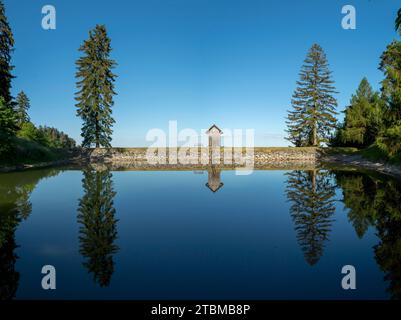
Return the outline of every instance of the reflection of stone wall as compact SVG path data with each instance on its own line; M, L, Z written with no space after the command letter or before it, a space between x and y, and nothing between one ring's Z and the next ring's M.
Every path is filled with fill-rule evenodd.
M178 153L178 162L173 164L169 163L168 151L163 150L158 157L156 150L154 155L150 157L150 164L148 161L146 148L114 148L109 150L103 149L97 149L92 151L89 155L89 161L92 163L101 163L110 164L114 166L149 167L155 167L166 166L177 167L186 166L195 168L202 166L206 166L212 163L223 167L230 166L240 166L246 163L253 163L252 156L246 156L245 151L241 154L221 149L220 155L214 150L205 148L189 150L185 153ZM254 153L254 166L275 165L282 166L294 164L297 165L314 165L318 159L318 155L316 149L299 149L301 150L286 148L274 150L274 148L266 150L255 148Z

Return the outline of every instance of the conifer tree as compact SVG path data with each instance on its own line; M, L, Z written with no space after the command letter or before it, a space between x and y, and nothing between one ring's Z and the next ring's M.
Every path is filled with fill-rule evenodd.
M14 44L14 40L12 31L9 25L5 12L5 8L2 0L0 0L0 97L3 97L6 104L7 105L11 106L12 99L11 92L11 81L13 77L11 73L13 68L11 64L11 55L13 51Z
M401 41L395 40L390 44L388 45L386 50L381 57L380 70L384 72L385 78L382 82L382 97L386 104L384 115L384 120L385 130L377 142L380 148L386 152L390 158L401 152Z
M12 137L15 135L17 128L15 116L13 109L11 108L5 103L4 98L0 97L0 160L8 158L12 148Z
M112 139L112 127L115 121L112 117L113 96L116 94L114 90L114 83L116 75L112 74L112 70L116 64L114 60L110 59L111 47L111 40L108 36L105 26L101 25L97 25L95 29L89 32L89 39L84 42L79 51L83 52L83 56L77 60L76 64L78 70L76 74L78 92L76 93L77 107L77 115L81 117L83 121L82 132L83 141L82 146L87 147L94 145L97 147L110 147L110 143Z
M379 93L374 92L367 79L363 78L357 90L355 95L352 96L350 106L348 106L344 112L345 114L344 124L337 130L335 140L339 145L357 147L366 147L370 145L375 141L383 127L383 113L384 107L383 102L380 98Z
M314 44L309 51L300 72L300 79L297 83L297 87L293 95L292 102L292 110L288 112L287 124L288 140L296 146L318 146L323 142L328 142L332 131L336 126L336 112L337 102L333 95L336 93L330 70L329 71L326 55L320 45Z
M6 16L5 13L5 8L2 0L0 0L0 159L8 158L12 148L11 138L15 135L17 127L16 126L14 112L12 108L11 81L13 77L11 73L13 68L11 65L11 55L13 50L14 42L13 35Z
M118 251L118 247L114 244L117 234L115 212L113 201L116 194L113 187L112 174L107 171L96 171L88 169L84 173L83 185L84 195L79 203L79 208L78 221L81 225L80 230L80 252L86 259L84 265L90 273L93 273L94 281L103 287L109 285L114 269L113 255Z
M30 107L30 101L28 97L24 92L25 91L22 91L17 95L16 100L15 108L16 114L17 122L20 127L24 123L30 122L30 118L28 114L28 110Z

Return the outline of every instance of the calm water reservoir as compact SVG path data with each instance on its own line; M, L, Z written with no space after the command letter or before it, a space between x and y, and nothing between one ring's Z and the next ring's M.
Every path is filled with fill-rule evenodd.
M0 299L397 299L401 297L401 186L398 180L368 172L320 170L304 171L257 171L247 176L237 176L234 171L97 171L89 169L51 169L0 174ZM45 264L56 267L57 290L43 290L41 269ZM343 290L341 269L346 264L356 268L356 290Z

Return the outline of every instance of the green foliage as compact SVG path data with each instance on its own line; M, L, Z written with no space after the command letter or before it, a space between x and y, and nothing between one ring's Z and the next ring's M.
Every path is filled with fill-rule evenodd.
M362 148L371 145L376 139L379 134L383 129L383 115L384 107L383 102L380 98L379 93L373 91L367 79L365 77L361 82L356 92L352 97L350 106L346 108L344 123L336 132L336 136L332 141L332 145L338 145Z
M18 131L17 135L18 137L26 139L30 141L34 141L39 142L41 141L41 136L38 130L34 125L34 124L30 122L26 122L21 125L21 129Z
M361 154L370 159L377 160L381 159L399 163L401 160L401 41L395 40L386 47L386 50L382 53L379 69L383 72L385 77L382 82L381 97L376 93L372 93L371 88L366 79L362 80L361 84L356 95L354 95L351 101L351 106L347 108L344 124L338 130L331 142L332 146L354 146L366 148ZM401 8L396 19L396 29L399 30L401 25Z
M331 216L335 213L334 199L335 193L335 186L329 173L330 172L314 170L315 171L294 171L287 174L287 186L286 190L288 202L291 202L290 213L295 225L295 229L297 233L297 239L304 253L305 260L311 265L315 265L319 260L323 253L325 242L328 240L332 222Z
M300 79L297 83L297 87L293 95L292 104L292 110L288 112L287 124L288 140L297 147L312 146L318 146L323 142L328 142L331 135L332 131L336 126L336 112L337 102L333 95L336 93L331 74L329 70L326 55L320 45L314 44L309 51L300 72Z
M381 152L385 155L386 159L393 160L398 159L401 154L401 125L396 125L398 126L393 126L385 130L382 136L378 138L375 145L379 148Z
M11 55L13 50L14 44L14 40L12 32L5 14L5 10L3 2L0 0L0 97L3 97L6 104L8 105L12 103L11 88L11 81L13 77L11 73L13 68L10 63L11 63Z
M76 143L73 139L68 137L65 133L61 132L55 128L52 128L44 126L40 126L37 129L31 122L27 122L22 124L21 128L17 135L21 138L31 141L34 141L46 147L57 149L65 149L69 150L75 148Z
M20 127L25 123L30 121L30 118L28 114L28 110L30 107L30 103L29 99L26 94L22 90L17 96L15 106L16 115L17 119L17 122Z
M389 160L389 158L387 152L382 148L386 148L385 145L380 144L379 140L373 144L366 148L360 151L360 154L365 158L369 160L376 161L385 160Z
M382 92L383 98L386 102L386 108L384 116L386 128L377 142L380 148L391 158L399 156L401 149L401 42L395 40L388 46L381 59L380 69L384 72L385 78L382 82Z
M77 107L77 115L83 120L82 133L83 141L82 146L89 147L94 144L97 147L110 147L112 136L112 127L115 121L112 117L113 96L115 95L114 86L115 76L112 71L116 64L114 61L109 58L111 51L111 41L107 34L105 26L97 24L96 28L89 33L89 37L79 49L83 53L82 57L78 59L76 63L78 70L76 74L78 92L76 93Z
M13 148L12 143L12 138L15 134L17 129L14 111L12 109L9 105L7 105L4 99L0 96L0 161L9 157L11 153Z
M39 142L48 147L58 149L74 149L76 146L76 142L65 133L55 128L44 126L39 126L38 130L39 134Z
M385 274L385 279L388 283L388 291L392 299L401 299L401 209L400 205L401 201L401 186L399 181L379 176L375 176L357 173L336 172L336 176L337 184L342 188L343 194L343 201L345 205L349 210L348 217L352 223L358 236L362 237L370 226L375 227L377 231L376 233L380 240L378 244L374 246L375 259L382 270Z
M84 178L82 181L84 191L84 195L79 202L79 208L78 221L81 225L79 238L80 242L80 252L86 259L84 265L93 276L95 281L102 287L108 286L110 282L114 269L113 255L118 251L118 247L113 243L117 237L115 210L113 200L116 194L113 187L112 174L107 171L95 171L87 169L84 173Z
M385 78L382 82L382 89L383 99L387 102L387 107L385 116L387 128L397 124L401 118L401 42L395 40L389 45L388 45L386 50L381 57L380 70L384 72Z

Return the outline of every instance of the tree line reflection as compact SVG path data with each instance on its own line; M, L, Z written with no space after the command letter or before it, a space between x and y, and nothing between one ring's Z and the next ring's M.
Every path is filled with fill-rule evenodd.
M399 181L384 176L352 171L333 171L316 169L307 171L291 171L286 174L286 195L290 208L290 213L294 226L297 241L307 263L312 266L317 264L323 255L326 246L330 239L336 207L339 201L347 209L348 219L353 226L358 237L362 238L370 227L374 227L380 242L373 248L376 261L385 275L385 279L388 283L388 292L393 299L401 299L401 185ZM114 201L116 194L114 187L112 174L109 170L98 171L89 168L83 171L82 187L84 195L78 200L77 219L79 226L79 251L84 260L83 265L100 287L106 287L110 285L115 266L114 258L119 249L116 242L118 236L116 212ZM15 297L19 281L19 274L15 267L17 259L15 233L20 223L29 217L32 207L29 199L39 180L57 175L60 171L53 169L3 175L0 185L0 300L11 299ZM208 173L207 187L214 192L222 189L221 172L218 168L212 168Z
M385 279L388 283L388 292L392 299L401 299L401 185L400 181L380 175L347 171L312 170L314 171L294 171L287 174L287 186L286 190L287 198L290 203L290 213L293 219L298 242L304 254L305 260L311 265L316 264L323 254L325 245L329 238L335 210L335 201L340 200L348 211L348 219L353 226L358 237L362 239L369 227L374 227L380 242L373 248L376 261L385 275ZM340 188L342 195L342 199L336 199L336 188Z
M30 195L40 180L45 178L54 176L58 174L58 170L49 169L38 171L30 171L22 173L4 174L1 177L0 190L0 300L9 300L15 297L19 282L20 277L19 273L15 268L18 257L15 252L17 246L15 238L15 233L20 223L24 220L28 218L31 213L32 206L29 200Z

